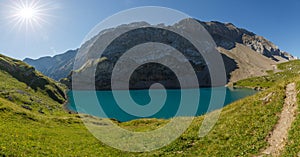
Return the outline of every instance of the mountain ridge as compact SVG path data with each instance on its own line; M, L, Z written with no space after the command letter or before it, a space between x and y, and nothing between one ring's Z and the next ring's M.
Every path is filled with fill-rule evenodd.
M54 80L58 80L62 78L66 77L73 68L74 59L78 50L78 49L74 50L69 50L64 53L56 55L52 57L48 56L42 57L38 59L35 59L25 58L23 61L33 66L38 70L47 76L53 78Z
M243 28L239 28L234 25L235 24L229 23L222 23L217 21L207 22L203 22L199 21L206 29L209 32L216 42L217 45L221 47L225 48L229 50L233 48L235 44L233 43L235 42L246 45L255 51L264 55L276 61L279 61L275 58L273 58L273 55L277 55L281 57L283 57L287 59L292 59L293 57L292 55L286 52L281 50L273 43L267 39Z
M279 49L277 46L263 37L259 36L254 33L242 28L237 27L231 23L223 23L215 21L207 22L198 21L203 25L210 34L215 41L217 45L225 63L225 67L227 74L228 83L233 82L250 77L257 76L265 75L267 70L272 70L277 63L294 59L292 55ZM32 60L26 59L24 61L34 66L39 70L43 72L44 74L57 80L64 78L63 76L68 76L68 79L64 79L65 84L68 80L70 85L71 77L71 72L73 69L69 65L73 65L72 61L74 61L75 56L74 54L73 58L65 59L69 61L65 64L56 64L62 67L56 66L54 68L47 66L48 68L46 70L42 68L44 65L38 65L34 63L40 62L43 58L36 60ZM112 28L101 31L94 39L94 37L82 45L80 49L84 49L90 46L97 38L101 38L101 40L105 40L105 36L116 32L116 30L120 30L125 29L129 27L152 26L145 22L134 22L136 23L127 24L119 26L113 29ZM237 54L242 54L251 52L255 52L261 55L254 55L259 58L253 58L254 65L250 67L245 65L248 63L247 58L236 58L237 55L228 55L229 51L233 51ZM115 63L111 59L117 56L110 55L110 57L104 56L109 58L102 63L96 63L98 64L108 66L106 65L113 64L108 67L110 67ZM68 67L63 73L59 75L54 71L48 69L60 69L63 67ZM88 54L88 56L80 56L77 58L84 58L84 57L97 59L94 54ZM264 66L257 65L255 61L256 59L262 61L263 61ZM145 84L145 81L137 80L141 84ZM107 84L107 82L101 81L97 83ZM241 77L237 77L236 73L242 76ZM193 58L189 60L196 62ZM103 88L105 89L109 87L101 87L99 89ZM238 45L246 46L242 48L242 47ZM246 67L251 69L249 71ZM239 55L242 56L248 56L246 55ZM240 59L239 63L236 62ZM82 67L77 67L78 69ZM143 86L140 88L144 88ZM242 71L244 72L237 72Z

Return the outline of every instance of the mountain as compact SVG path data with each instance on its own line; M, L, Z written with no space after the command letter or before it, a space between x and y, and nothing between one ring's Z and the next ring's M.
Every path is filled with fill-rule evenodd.
M46 57L42 57L38 59L34 60L35 59L25 58L23 61L33 66L45 75L56 80L67 77L67 76L73 68L74 59L78 50L70 50L60 55L56 55L53 57L48 56Z
M197 21L203 25L213 38L218 46L218 50L222 55L225 65L227 77L227 83L232 83L242 79L256 76L267 75L266 71L275 69L277 64L285 61L292 60L293 56L288 53L281 50L274 44L263 37L256 34L245 29L239 28L231 23L223 23L215 21L209 22ZM84 53L78 56L78 61L80 66L75 67L76 70L72 72L73 76L79 74L83 76L81 80L82 88L90 88L84 83L88 74L84 74L92 67L97 65L96 80L96 88L100 90L103 89L110 89L110 80L112 70L117 60L122 54L120 53L127 49L131 45L134 45L149 40L159 40L159 33L154 32L150 29L151 25L145 22L136 22L134 23L122 25L112 29L104 30L90 40L83 44L79 50ZM153 82L159 82L163 84L168 88L179 88L179 83L172 71L166 67L159 65L152 64L139 67L132 75L130 83L130 87L139 89L148 88ZM169 42L174 47L180 48L185 56L194 68L199 80L200 86L210 86L210 80L206 64L202 57L196 53L189 53L197 51L180 39L174 43L174 40L178 38L173 34L168 34L169 38L161 42ZM71 70L70 66L74 60L75 53L69 58L65 57L64 63L60 64L54 64L50 65L41 61L38 67L34 65L39 59L34 61L27 59L25 61L52 78L59 79L70 74ZM125 38L119 41L123 46L118 46L117 42L114 47L107 50L101 57L96 54L101 49L100 45L104 42L108 42L107 37L113 36L125 30L140 27L146 28L142 35L137 31L127 35L133 38ZM66 79L61 80L66 84L70 85L72 74ZM166 27L181 27L183 20L172 26L163 26ZM171 57L166 54L160 54L160 59ZM54 69L60 69L64 69L64 72L56 73ZM146 33L154 35L149 39L145 38ZM55 63L54 57L48 59ZM149 77L150 72L153 77ZM165 52L171 52L169 49ZM130 44L125 46L124 43ZM92 50L92 52L86 50Z

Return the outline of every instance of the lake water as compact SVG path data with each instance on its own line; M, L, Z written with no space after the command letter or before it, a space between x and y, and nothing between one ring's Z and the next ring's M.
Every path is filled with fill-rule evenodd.
M212 94L211 95L212 89L219 91L226 91L225 100L226 101L222 101L222 96L215 95L213 99L224 103L217 105L213 109L218 109L231 103L239 99L255 94L257 91L250 89L235 89L224 87L218 87L216 88L210 88L188 89L178 90L174 89L170 90L151 90L151 96L156 96L160 97L165 93L166 95L165 100L160 100L165 103L163 103L161 109L156 112L150 116L147 116L147 118L163 118L167 119L175 116L180 105L182 98L182 94L185 93L188 98L184 100L185 105L189 105L189 101L192 101L194 97L193 94L188 94L193 90L199 90L200 95L200 99L196 104L198 108L194 115L185 114L184 116L197 116L205 114L207 112L209 104L210 103ZM112 91L98 91L94 92L90 91L68 91L69 102L66 106L71 110L76 111L100 117L111 118L117 119L117 120L122 122L140 118L139 116L135 116L124 111L118 104L114 98ZM151 100L149 94L149 90L129 90L130 94L132 98L137 104L142 106L148 104ZM125 99L125 97L123 101L122 97L127 91L118 91L118 94L122 101L118 103L124 103L124 105L132 103L131 101ZM101 107L103 112L99 111L101 105Z

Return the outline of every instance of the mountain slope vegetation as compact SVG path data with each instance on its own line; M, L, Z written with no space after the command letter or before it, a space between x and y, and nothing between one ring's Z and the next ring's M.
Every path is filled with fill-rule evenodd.
M43 92L53 99L54 100L60 103L64 103L66 101L66 97L64 91L63 86L57 83L51 79L47 77L46 77L39 72L35 70L35 68L21 61L7 57L3 55L0 55L0 70L9 74L15 79L16 79L20 82L25 83L27 87L35 91L38 91ZM16 88L13 84L9 87L11 91L15 89L13 88ZM25 91L19 91L19 93L23 93ZM5 82L7 81L3 80L3 84ZM8 87L3 90L7 90ZM2 79L6 78L5 77L1 78Z

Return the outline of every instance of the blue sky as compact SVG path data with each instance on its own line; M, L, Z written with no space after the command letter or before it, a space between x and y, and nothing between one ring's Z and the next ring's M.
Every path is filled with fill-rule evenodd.
M265 37L277 45L283 50L287 51L296 56L300 56L300 32L299 28L300 24L300 2L297 0L282 0L272 1L254 0L250 1L242 0L184 0L95 0L40 0L38 4L43 5L41 13L46 14L41 17L46 21L41 23L41 28L34 25L27 32L23 26L18 26L17 22L8 17L14 14L11 7L14 4L21 3L23 0L0 0L0 53L19 59L24 59L25 57L38 58L38 57L58 54L70 49L78 48L86 35L95 25L104 19L118 12L123 10L141 6L160 6L167 7L181 11L191 16L203 21L213 21L230 22L239 27L245 28L257 34Z

